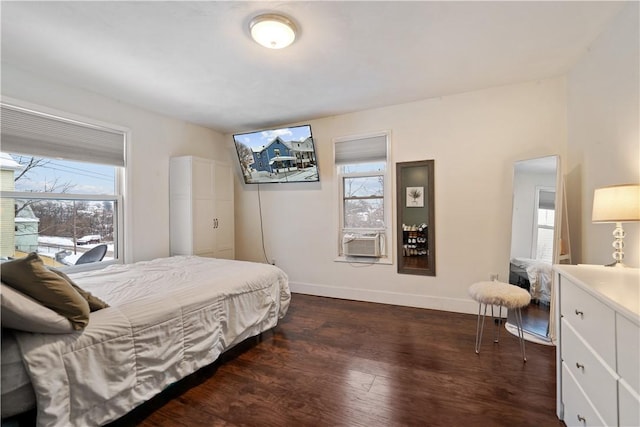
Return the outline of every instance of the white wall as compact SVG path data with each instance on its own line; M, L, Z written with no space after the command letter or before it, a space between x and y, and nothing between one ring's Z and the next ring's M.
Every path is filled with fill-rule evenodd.
M563 78L507 86L310 121L317 150L321 183L260 185L266 251L288 274L294 291L324 295L474 313L478 308L467 296L467 289L472 282L489 279L489 273L499 273L502 279L507 279L509 262L513 164L517 160L561 153L566 143L566 86ZM392 133L392 162L435 159L435 181L436 277L397 275L397 265L353 265L333 261L337 254L338 201L334 179L332 138L389 129ZM236 255L238 259L263 261L257 186L242 184L238 167L236 177Z
M639 107L640 81L640 57L639 2L629 2L607 29L592 45L590 49L568 74L568 161L567 194L570 224L572 259L574 263L605 264L612 262L613 224L592 224L591 217L594 189L603 186L627 183L640 183L640 111ZM623 224L627 235L625 239L625 264L640 268L640 223Z
M156 114L89 92L60 85L2 64L2 95L81 116L125 127L130 130L130 140L127 161L128 168L127 187L127 227L128 237L125 257L128 262L150 259L169 255L169 194L168 185L169 157L177 155L193 155L229 161L229 150L225 144L223 135L212 130Z

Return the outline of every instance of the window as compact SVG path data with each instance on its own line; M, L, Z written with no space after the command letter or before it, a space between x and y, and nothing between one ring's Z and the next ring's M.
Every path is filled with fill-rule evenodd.
M536 219L535 239L534 240L535 244L534 253L536 254L535 258L538 260L552 263L553 259L554 230L555 218L555 191L537 188L537 202L535 215Z
M334 142L334 148L339 200L338 260L347 260L351 262L372 262L391 263L390 245L386 243L391 241L391 213L390 192L391 184L388 157L388 132L357 137L338 138ZM375 244L380 246L370 252L376 255L353 257L345 252L344 241L355 238L360 239L368 245Z
M123 258L123 194L125 132L119 130L63 118L12 105L2 104L2 152L0 156L0 166L2 177L2 214L0 218L0 256L4 259L21 257L30 252L38 252L46 264L59 268L88 262L121 262ZM92 259L89 255L81 257L95 247L106 245L107 251L100 259Z
M342 169L343 206L343 228L348 229L369 229L384 230L384 179L385 163L369 163L360 165L344 165Z

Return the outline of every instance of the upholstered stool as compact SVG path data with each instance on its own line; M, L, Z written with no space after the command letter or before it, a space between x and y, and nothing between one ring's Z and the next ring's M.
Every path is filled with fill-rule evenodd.
M491 304L491 313L492 319L497 325L497 335L495 335L494 342L498 343L499 339L501 326L501 321L496 323L494 316L494 306L499 306L499 319L501 319L502 307L514 310L518 334L520 341L522 356L526 363L526 359L524 341L524 336L522 328L522 319L521 308L526 306L530 303L531 297L528 291L517 286L497 281L482 281L471 285L468 292L473 299L479 303L476 337L476 342L475 351L479 354L484 326L484 322L487 312L487 306ZM482 322L480 321L482 305L484 304L484 312L482 316Z

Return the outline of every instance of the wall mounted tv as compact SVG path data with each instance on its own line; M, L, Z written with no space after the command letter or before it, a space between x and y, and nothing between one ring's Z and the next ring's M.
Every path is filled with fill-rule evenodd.
M246 184L307 182L315 182L319 180L315 149L310 125L298 126L264 130L247 133L234 134L234 140L244 180Z

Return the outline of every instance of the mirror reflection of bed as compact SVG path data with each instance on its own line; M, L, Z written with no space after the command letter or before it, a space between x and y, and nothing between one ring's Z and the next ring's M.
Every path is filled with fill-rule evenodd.
M561 232L561 225L563 217L563 209L559 161L558 155L519 161L514 164L512 228L509 270L509 283L516 285L529 291L531 295L531 304L522 310L523 329L527 340L547 344L553 344L553 328L550 324L554 304L552 286L552 265L568 258L568 250L564 251L564 246L568 246L568 238L565 237L566 231ZM514 312L509 312L506 327L510 332L517 334ZM566 243L557 245L561 240Z
M552 264L549 262L542 262L534 259L520 258L512 258L510 264L509 279L509 283L517 285L529 291L531 295L531 302L528 307L522 309L523 323L523 329L541 339L549 339L549 321L550 315ZM512 320L510 315L508 321ZM515 324L515 322L509 322Z

